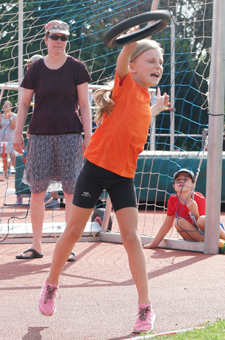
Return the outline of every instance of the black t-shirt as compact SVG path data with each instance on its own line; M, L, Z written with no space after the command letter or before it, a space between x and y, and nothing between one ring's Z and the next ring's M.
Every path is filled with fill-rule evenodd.
M33 89L35 93L35 102L34 111L29 126L28 133L31 134L52 135L74 133L81 133L83 128L79 118L77 86L86 82L90 82L92 80L84 64L72 57L68 56L66 61L63 66L56 70L51 70L44 64L44 60L40 59L32 64L28 70L20 86L27 89Z

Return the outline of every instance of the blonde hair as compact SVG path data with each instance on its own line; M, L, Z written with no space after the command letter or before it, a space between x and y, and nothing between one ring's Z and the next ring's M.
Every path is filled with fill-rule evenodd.
M3 110L5 105L10 105L11 108L12 106L12 104L10 100L6 100L3 105Z
M93 96L95 104L97 107L96 113L94 119L95 123L98 125L100 125L101 124L102 116L104 112L107 114L111 114L114 106L114 101L111 99L112 91L114 85L114 81L110 81L105 85L109 88L107 89L100 89L96 90Z
M111 98L114 81L112 81L107 84L106 85L110 88L106 89L100 89L96 90L93 96L95 104L97 108L94 120L97 125L101 125L102 116L104 112L107 114L111 114L115 103L114 102ZM131 55L130 60L129 62L132 63L142 54L147 51L153 49L158 49L162 54L163 56L164 51L159 43L153 40L148 39L144 39L137 42L137 45L135 49Z
M147 51L153 49L158 49L162 54L162 55L164 54L164 50L162 49L160 44L156 41L148 39L144 39L137 42L137 45L135 49L131 55L130 59L130 63L134 62L136 58L137 58L142 54Z

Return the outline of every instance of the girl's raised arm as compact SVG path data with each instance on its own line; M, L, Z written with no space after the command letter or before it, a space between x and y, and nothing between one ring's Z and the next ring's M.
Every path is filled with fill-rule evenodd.
M116 71L121 80L129 73L129 65L130 57L132 53L135 49L137 45L137 42L133 42L133 43L128 44L123 47L117 59L117 62ZM128 31L127 34L130 33L137 31L139 28L139 26L135 26Z

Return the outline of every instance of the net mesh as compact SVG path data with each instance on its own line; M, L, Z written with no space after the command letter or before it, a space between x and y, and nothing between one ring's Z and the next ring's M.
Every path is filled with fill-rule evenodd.
M173 173L184 166L196 172L201 160L201 169L196 189L205 194L205 187L206 157L203 150L208 125L208 89L211 52L212 22L212 10L213 2L208 0L197 1L187 0L160 0L159 9L169 10L172 15L171 25L151 38L160 42L165 52L164 57L164 73L159 86L162 93L167 92L171 99L172 111L165 111L152 122L144 152L140 155L135 176L135 183L139 207L139 229L140 233L154 236L165 217L168 198L173 193L172 180ZM17 114L18 102L18 87L26 70L26 62L24 62L20 74L19 47L23 46L23 59L28 59L35 54L47 55L47 51L44 41L44 26L49 20L56 19L66 21L70 27L70 35L67 52L72 56L84 62L92 76L93 81L90 87L90 101L93 112L92 92L94 88L101 86L114 77L114 72L119 48L109 48L103 45L102 39L105 32L117 23L132 16L151 10L152 1L139 1L135 0L121 1L60 0L50 1L31 0L21 2L11 1L0 4L0 91L1 107L6 100L10 100L12 104L12 111ZM25 235L30 232L29 189L21 181L24 165L21 156L16 156L16 169L12 165L10 154L5 154L1 144L2 168L1 195L0 199L2 203L0 233L4 235L9 233L13 238L20 234ZM63 196L59 193L60 210L51 209L45 212L45 223L49 226L64 220L64 205ZM33 108L31 106L23 132L25 136ZM3 143L6 133L0 129L1 143ZM113 230L117 230L116 220L113 215ZM104 206L105 197L101 197L99 204ZM171 237L179 237L172 229ZM9 161L6 168L6 158ZM53 234L50 229L49 236Z

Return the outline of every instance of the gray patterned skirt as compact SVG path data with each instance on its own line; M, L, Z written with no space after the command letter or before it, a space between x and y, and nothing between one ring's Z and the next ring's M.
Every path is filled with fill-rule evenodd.
M44 191L54 192L63 190L66 194L73 194L74 192L76 181L83 166L82 149L83 137L79 134L66 134L62 135L30 135L28 142L27 155L27 159L22 182L29 185L31 193L40 193Z

